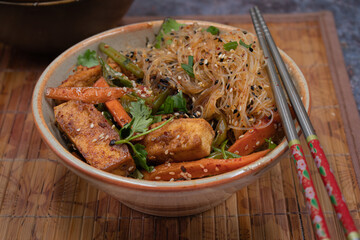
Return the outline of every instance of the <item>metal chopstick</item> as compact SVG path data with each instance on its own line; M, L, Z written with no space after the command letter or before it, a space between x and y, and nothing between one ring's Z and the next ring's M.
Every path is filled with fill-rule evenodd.
M303 151L295 128L285 96L278 77L274 63L269 51L254 9L250 9L250 13L259 42L264 54L267 64L267 69L269 76L272 89L278 109L280 115L282 120L289 147L292 153L292 157L296 163L297 171L300 172L300 182L304 189L306 200L311 212L311 218L316 220L316 224L313 220L313 228L317 229L316 233L319 239L330 239L328 229L326 223L317 195Z
M328 191L328 195L340 221L341 221L344 231L348 239L360 239L360 236L353 221L335 178L331 170L330 166L313 127L300 98L295 88L290 76L268 28L258 8L255 5L254 11L259 21L260 26L264 34L280 75L288 96L296 114L298 120L302 129L314 160L318 169L323 182Z

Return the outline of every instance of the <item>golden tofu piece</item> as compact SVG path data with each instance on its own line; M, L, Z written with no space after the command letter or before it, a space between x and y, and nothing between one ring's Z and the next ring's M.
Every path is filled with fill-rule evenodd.
M119 140L119 136L118 134L107 121L103 115L95 108L93 104L89 104L78 101L68 101L54 108L55 117L59 127L66 134L89 164L99 169L107 171L112 171L116 170L117 174L126 175L136 169L136 167L128 148L125 144L110 146L109 144L112 139Z
M176 119L157 130L146 135L142 142L145 146L148 153L147 159L150 164L159 164L167 162L179 162L195 160L208 156L211 150L211 146L215 135L214 131L208 122L204 119L186 118ZM162 123L152 124L152 128L157 126Z

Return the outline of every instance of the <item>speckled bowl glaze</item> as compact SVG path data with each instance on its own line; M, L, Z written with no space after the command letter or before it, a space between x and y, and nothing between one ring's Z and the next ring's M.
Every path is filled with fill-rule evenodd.
M145 46L147 37L151 42L163 21L154 21L130 25L109 30L89 38L75 45L63 53L52 62L43 73L37 83L33 93L32 106L35 122L45 142L56 154L62 163L72 171L98 188L106 192L133 209L149 214L163 216L181 216L195 214L205 211L219 204L231 196L235 192L251 183L277 163L284 156L287 149L287 144L285 140L266 156L247 166L221 175L200 179L187 181L163 182L147 181L123 177L99 170L74 157L67 149L54 123L53 101L45 98L44 93L45 88L58 86L72 71L78 55L88 49L97 50L99 42L105 42L117 49L123 49ZM302 98L306 109L310 109L310 99L308 85L302 73L292 59L283 52L281 52ZM205 27L211 25L215 26L224 31L230 31L235 29L234 27L208 22L197 21L199 25ZM194 21L187 20L179 21L188 25Z

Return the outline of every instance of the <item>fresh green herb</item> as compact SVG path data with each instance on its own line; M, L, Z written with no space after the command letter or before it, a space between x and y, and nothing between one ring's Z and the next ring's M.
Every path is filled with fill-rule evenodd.
M162 45L162 43L164 40L164 36L172 31L172 30L177 31L178 31L180 27L184 25L177 22L176 21L176 20L170 18L166 18L161 26L160 30L155 39L155 45L154 43L155 48L159 49Z
M119 135L120 135L121 140L116 141L115 144L128 144L131 148L133 152L133 157L136 165L141 167L149 172L153 171L151 167L147 165L146 161L147 153L144 146L140 144L132 144L131 141L137 138L148 134L159 129L165 125L174 118L171 118L160 125L152 129L148 130L149 126L153 122L153 118L151 116L151 108L147 107L143 99L140 99L136 102L132 102L130 108L130 112L132 116L132 121L124 126L120 131ZM139 134L134 135L138 132Z
M179 91L176 95L170 96L167 97L164 103L160 106L158 114L168 114L173 113L176 111L184 112L188 112L188 110L186 106L187 104L186 100L183 96L183 95L182 91Z
M228 140L226 140L221 144L220 148L223 156L223 159L227 159L228 157L225 151L226 143L227 145Z
M209 26L206 31L212 34L213 35L218 35L219 33L219 29L213 26Z
M132 172L129 176L136 179L143 179L143 175L138 169L134 169L136 170Z
M268 138L270 139L265 139L265 142L269 143L268 144L268 149L272 149L271 150L276 148L277 147L277 143L276 145L272 140L272 138Z
M99 60L101 67L102 65L102 72L105 79L110 86L112 86L116 85L116 86L132 88L133 86L131 82L128 78L127 76L120 72L118 72L115 70L110 66L100 57L98 57L98 62Z
M153 122L151 123L157 123L162 121L162 116L160 115L155 115L157 116L153 116Z
M251 49L252 44L246 45L248 44L245 44L241 39L239 42L240 45L244 46L244 47L249 49L250 47Z
M97 54L96 51L92 51L89 49L87 49L84 53L83 55L79 55L77 59L77 65L81 65L89 68L94 66L99 65L99 62L97 58Z
M241 156L234 153L230 152L226 150L225 149L225 153L228 159L229 158L240 158ZM212 147L213 151L219 153L223 154L222 151L222 149L214 147Z
M188 56L188 64L186 64L182 63L181 66L186 72L189 76L194 78L195 76L193 71L193 67L194 63L193 56Z
M238 44L237 42L233 41L231 42L229 42L223 45L223 46L226 51L230 51L232 49L236 50L235 49L237 48Z

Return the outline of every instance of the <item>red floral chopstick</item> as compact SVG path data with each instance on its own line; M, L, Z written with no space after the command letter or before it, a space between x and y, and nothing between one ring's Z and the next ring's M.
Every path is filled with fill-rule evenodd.
M272 54L272 57L276 63L277 68L289 98L308 143L312 155L315 161L324 184L327 189L332 204L343 227L345 233L348 239L360 239L360 235L357 231L356 227L347 207L339 187L331 170L329 164L321 147L313 127L300 98L295 88L290 76L268 28L258 8L254 7L252 10L258 20L258 24L264 33L267 43Z
M316 135L310 135L307 139L308 145L311 151L311 154L314 160L325 186L331 202L337 214L338 219L340 220L345 233L348 239L359 239L359 235L356 228L352 218L350 214L334 175L330 167L324 152Z
M305 195L308 208L309 208L311 220L315 229L316 229L316 234L319 239L330 239L329 234L323 213L321 209L317 195L309 171L304 154L299 141L297 140L289 142L290 150L297 169L299 180L302 185L305 192Z

